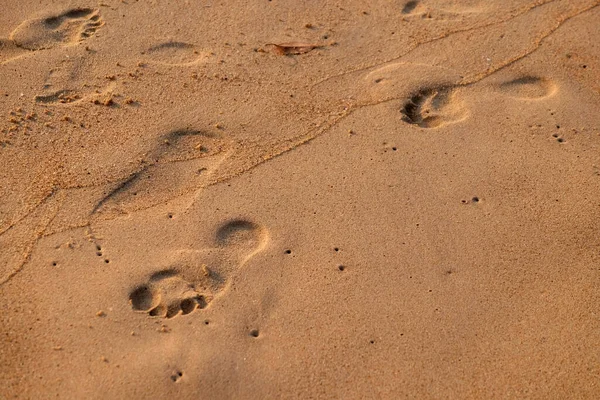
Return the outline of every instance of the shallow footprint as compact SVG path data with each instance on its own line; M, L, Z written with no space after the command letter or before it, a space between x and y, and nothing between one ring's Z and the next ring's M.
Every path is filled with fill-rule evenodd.
M401 14L408 17L414 17L414 16L425 19L447 20L458 19L462 16L468 14L480 13L483 9L482 4L479 0L475 1L468 1L454 2L447 4L443 7L432 8L425 5L419 0L410 0L405 2L402 6Z
M239 258L244 262L264 248L268 240L268 232L264 227L254 222L244 219L233 219L225 223L218 228L215 235L215 243L218 248L226 249L230 249L230 251L239 253Z
M424 88L412 96L404 105L402 109L403 119L405 122L416 125L423 128L434 128L461 121L465 119L468 115L467 111L462 103L456 96L455 89L451 87Z
M499 91L506 95L520 99L541 99L549 97L556 93L558 88L556 84L550 80L535 76L527 75L499 84L498 87Z
M176 41L169 41L150 47L146 52L152 62L171 65L186 65L193 64L206 57L207 54L200 52L195 45L189 43Z
M57 15L53 15L45 18L39 18L27 20L22 23L10 34L10 38L18 47L29 50L39 50L52 48L61 45L65 45L74 44L90 36L105 23L98 13L98 9L86 8L74 8Z
M219 134L192 130L177 130L164 135L155 149L150 153L148 163L140 170L116 185L97 205L94 212L126 213L160 204L184 194L193 192L208 182L212 173L229 155L231 143L223 138Z

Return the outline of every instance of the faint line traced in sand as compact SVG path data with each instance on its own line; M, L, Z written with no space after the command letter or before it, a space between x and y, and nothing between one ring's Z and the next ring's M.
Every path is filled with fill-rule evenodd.
M268 239L268 233L266 229L252 221L245 219L235 219L226 222L217 229L214 238L213 248L198 252L190 251L181 252L180 260L174 263L170 267L151 274L147 281L133 289L129 296L129 301L133 310L145 313L153 317L171 318L181 315L187 315L198 309L204 309L216 298L226 292L233 276L248 260L266 246Z

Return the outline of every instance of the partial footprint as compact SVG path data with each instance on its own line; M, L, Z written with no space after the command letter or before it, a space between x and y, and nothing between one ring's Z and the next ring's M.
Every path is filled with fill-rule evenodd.
M205 52L201 52L195 45L189 43L176 41L169 41L150 47L146 52L152 62L171 65L189 65L194 64L207 57L209 55Z
M17 58L27 52L23 50L23 49L16 45L12 40L4 39L0 39L0 63L2 63Z
M426 6L421 0L410 0L405 2L401 11L402 14L408 17L412 17L414 16L426 19L447 20L457 19L464 15L468 14L481 13L483 10L482 4L480 0L473 0L469 1L461 0L461 2L449 2L445 6L433 8Z
M226 291L234 275L253 256L263 249L268 241L268 233L265 228L251 221L242 219L235 219L225 223L218 228L215 234L214 243L215 247L210 247L200 251L192 250L186 250L176 253L176 260L172 262L169 268L153 273L145 283L135 288L130 294L129 299L132 307L135 311L146 312L151 316L171 318L181 314L185 315L208 306L213 300Z
M421 90L410 98L405 104L402 110L403 120L408 123L417 125L423 128L434 128L461 121L465 119L468 114L462 102L457 98L454 87L438 87L436 88L429 88Z
M196 190L206 184L212 172L231 154L231 143L218 133L212 133L194 130L178 130L169 133L162 138L155 149L149 154L147 164L120 183L116 184L109 194L102 199L95 208L95 212L109 212L126 213L164 203L171 199Z
M528 75L507 81L497 85L498 89L504 94L519 99L541 99L549 97L556 93L558 88L556 84L550 80L543 78Z
M251 257L263 249L268 241L268 232L261 226L251 221L240 219L235 219L223 224L217 231L215 237L215 244L222 249L237 249L235 250L242 253L238 255L244 263Z
M102 102L106 99L111 97L112 92L117 83L113 81L107 83L105 79L98 84L98 80L94 81L89 79L89 75L84 72L88 70L86 60L69 58L71 59L61 60L59 64L51 69L47 75L40 93L34 97L35 102L48 105L55 105L75 103L84 100Z
M27 20L22 23L11 33L10 38L17 46L29 50L39 50L46 49L62 45L74 44L90 36L105 23L98 13L98 10L90 8L75 8L60 14L47 17Z

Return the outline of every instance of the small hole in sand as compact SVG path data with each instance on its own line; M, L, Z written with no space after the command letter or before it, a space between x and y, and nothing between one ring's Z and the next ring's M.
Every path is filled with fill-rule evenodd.
M394 151L397 151L397 147L392 147L393 152Z
M335 246L334 251L338 252L340 250L337 246L336 248Z
M250 335L255 338L259 336L259 333L258 329L254 329L250 331Z
M183 375L184 374L180 371L176 371L171 377L171 379L173 382L177 382Z
M96 245L96 249L99 251L103 250L102 249L100 245Z
M110 264L110 260L109 259L105 259L104 262L108 264L109 262Z
M477 203L481 200L476 196L472 198L472 201L475 203Z
M57 266L57 262L52 262L52 266Z
M209 320L205 320L204 323L205 325L209 325L210 323L210 321Z
M376 342L374 340L370 340L370 344L374 344Z
M555 133L556 134L551 135L553 136L551 137L558 138L559 135Z
M95 254L98 256L102 256L102 252L99 251Z
M168 216L169 219L172 219L173 218L173 214L169 213Z
M340 271L344 271L346 267L342 265L339 265L338 268Z
M285 254L291 254L292 252L292 251L288 249L289 250L285 250Z
M566 140L563 138L559 138L556 140L560 143L562 143Z

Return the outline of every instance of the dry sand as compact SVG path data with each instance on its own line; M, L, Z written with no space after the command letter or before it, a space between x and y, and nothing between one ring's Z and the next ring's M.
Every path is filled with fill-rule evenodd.
M537 398L600 398L600 9L598 0L245 1L101 1L4 0L0 20L0 398L44 399L405 398Z

